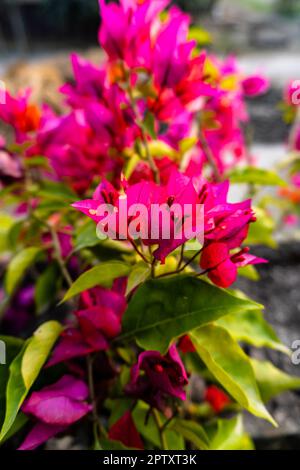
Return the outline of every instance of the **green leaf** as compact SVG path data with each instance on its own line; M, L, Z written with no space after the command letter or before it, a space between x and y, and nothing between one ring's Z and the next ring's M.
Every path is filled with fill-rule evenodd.
M56 200L64 200L66 205L66 206L71 203L75 201L77 197L75 193L66 185L64 183L51 181L49 180L44 180L42 189L37 193L37 196L47 199Z
M7 270L5 281L5 285L6 291L9 296L12 295L22 278L25 272L34 262L38 255L41 251L41 249L36 247L30 247L25 249L24 249L13 258L10 263Z
M0 336L0 340L4 342L6 351L6 364L0 364L0 426L1 427L4 418L5 412L5 399L7 383L9 378L9 367L10 365L22 348L24 344L24 341L20 339L6 336Z
M24 413L20 412L17 416L13 424L8 432L2 440L0 446L14 435L20 431L28 421L29 418Z
M271 363L267 361L260 361L253 359L251 361L262 398L264 402L268 401L272 398L281 393L291 390L300 390L300 377L292 376L284 372L277 368Z
M260 185L267 186L286 186L287 184L283 179L279 177L277 173L273 171L259 168L251 167L247 167L243 168L237 168L230 172L229 177L231 183L240 183L244 184L244 183Z
M273 235L275 228L275 224L272 218L264 209L260 208L255 208L255 213L257 217L257 221L250 225L249 232L248 236L246 241L247 245L263 245L267 246L271 248L277 248L277 242L274 240Z
M156 134L155 125L155 115L148 111L145 116L143 123L144 126L148 133L152 138L152 139L156 139L157 138Z
M81 249L93 247L100 243L100 240L97 235L96 230L96 226L94 222L95 221L89 221L82 227L81 227L76 237L75 244L75 250L78 251L83 250Z
M187 440L193 444L197 449L202 450L209 450L209 441L205 431L202 426L195 422L181 419L177 418L171 423L170 428L174 430L177 433L183 436Z
M190 336L198 354L209 370L229 394L243 407L254 415L265 419L269 421L275 426L277 425L262 402L252 366L248 357L236 342L225 329L216 325L211 324L202 327L192 332Z
M37 167L50 168L49 163L49 159L43 156L36 156L24 159L23 159L25 166L29 168L33 167Z
M245 311L234 314L227 315L219 319L216 323L227 330L236 340L245 342L259 348L266 347L280 351L286 354L290 354L289 349L282 344L273 329L265 320L262 312L258 310L254 311Z
M6 403L5 416L0 435L0 443L11 428L17 416L19 410L27 394L27 393L21 373L21 367L24 350L26 349L27 342L24 347L10 365L9 370L9 377L7 385L6 394Z
M114 280L119 277L127 276L131 269L130 265L117 261L113 261L109 262L104 262L89 270L82 274L72 285L65 295L62 303L86 290L90 289L96 286L111 287Z
M132 268L132 270L128 278L127 288L126 291L126 295L127 295L131 292L137 287L148 279L151 273L151 269L149 265L142 261L138 263Z
M50 352L56 340L62 329L61 325L54 321L50 321L38 328L31 339L27 340L22 349L12 362L9 368L9 377L6 390L6 409L4 422L0 434L0 442L4 438L11 428L17 416L19 410L31 387L35 381L47 359Z
M218 420L217 424L217 428L214 436L210 444L210 450L254 450L254 446L249 436L245 433L243 427L242 418L239 414L238 416L231 419L224 420Z
M179 148L180 154L184 155L185 153L189 151L196 145L197 141L197 137L186 137L179 142Z
M135 338L141 348L152 349L165 353L173 340L204 324L214 321L224 315L241 311L262 308L258 304L248 299L239 299L227 291L195 278L187 276L179 276L166 279L150 280L143 284L137 291L130 302L128 308L123 317L123 332L122 339L128 339Z
M192 40L196 40L198 44L198 46L204 46L212 43L212 37L210 33L204 29L198 26L191 26L189 30L189 39Z
M176 151L166 143L164 141L160 140L153 140L148 143L148 148L151 155L151 156L159 158L160 157L164 157L166 156L172 159L172 158L176 157Z
M10 215L4 213L0 213L0 253L5 251L9 249L9 244L8 235L12 226L14 225L15 221Z
M42 312L46 308L55 301L55 295L57 292L59 283L61 279L59 275L59 270L57 264L51 263L46 269L39 277L35 286L35 301L38 314ZM49 292L51 292L51 296L49 296Z
M252 265L247 265L249 266L245 266L238 269L239 276L241 276L252 281L258 281L260 280L260 276L256 268Z
M40 326L35 332L28 345L24 353L21 367L21 371L25 386L28 390L32 386L40 371L47 359L53 347L63 328L57 321L50 321Z

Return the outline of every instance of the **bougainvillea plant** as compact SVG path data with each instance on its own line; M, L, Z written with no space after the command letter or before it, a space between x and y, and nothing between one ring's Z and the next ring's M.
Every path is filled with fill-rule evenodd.
M7 92L5 103L0 105L0 119L14 131L0 141L1 215L1 273L3 284L1 295L1 340L6 346L6 364L0 365L0 442L21 449L36 449L54 436L73 435L84 429L84 446L97 449L253 449L253 443L242 428L242 412L247 411L276 425L264 403L282 390L299 387L299 380L289 377L269 363L256 361L247 355L243 346L266 347L289 353L263 318L263 307L232 287L239 274L253 277L254 265L267 262L250 254L248 244L260 241L255 212L250 199L233 203L228 196L230 181L273 184L272 175L249 168L251 162L243 131L248 119L245 98L263 93L269 85L262 76L244 76L232 57L222 61L198 48L195 28L189 30L190 18L167 0L121 0L118 4L100 0L101 22L99 42L106 55L101 66L96 66L77 56L71 56L75 79L61 88L68 111L60 116L46 106L40 109L30 101L30 92L25 91L14 97ZM205 387L199 387L196 376L201 376ZM153 206L161 208L155 221ZM125 200L129 211L121 212Z
M288 153L285 159L281 163L281 167L287 174L288 186L280 189L281 203L284 224L296 229L299 224L300 190L300 84L299 80L292 80L285 89L284 96L284 101L282 106L284 113L283 117L287 124L291 124L291 129L288 141Z

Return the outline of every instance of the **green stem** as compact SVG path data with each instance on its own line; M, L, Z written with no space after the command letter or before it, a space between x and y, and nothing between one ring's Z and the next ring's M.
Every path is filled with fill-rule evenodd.
M94 385L93 374L93 358L89 354L86 359L87 369L88 379L88 383L89 391L92 407L93 425L93 429L95 441L98 441L98 428L101 434L102 431L102 426L98 416L97 409L97 404Z
M63 276L67 283L69 287L71 287L73 283L72 279L67 269L64 261L61 254L61 249L59 240L56 232L50 225L49 228L53 242L53 245L56 259L60 267Z
M203 249L202 247L198 252L179 269L178 269L175 271L162 274L156 277L159 278L167 277L171 275L179 274L185 270L201 253Z
M162 450L168 450L168 445L164 431L163 425L162 425L158 410L152 409L152 414L157 426L159 432L161 443Z

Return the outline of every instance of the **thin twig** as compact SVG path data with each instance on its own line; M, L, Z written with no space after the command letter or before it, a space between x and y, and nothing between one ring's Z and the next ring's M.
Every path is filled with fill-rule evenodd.
M199 135L199 139L202 146L202 149L207 159L213 170L216 181L218 182L222 181L221 173L220 172L214 156L212 151L202 130L200 128Z
M101 433L102 429L102 426L98 416L97 409L97 405L94 385L93 374L93 360L90 354L86 358L86 359L88 378L89 393L91 401L92 408L93 424L94 436L95 440L98 440L98 436L97 427Z
M161 446L163 450L168 450L168 444L165 435L163 427L160 419L159 412L155 409L152 408L151 412L156 423L159 433L161 442Z
M166 277L172 275L178 274L184 271L202 252L203 248L201 248L192 258L185 263L183 267L174 271L162 274L156 277L157 279L160 278Z
M72 279L69 273L61 254L61 248L59 240L56 232L50 225L49 228L53 242L53 245L56 259L60 267L63 276L69 287L71 287L73 283Z
M135 243L132 239L129 239L129 241L132 246L138 255L142 258L145 263L150 264L150 262L145 256L139 249Z

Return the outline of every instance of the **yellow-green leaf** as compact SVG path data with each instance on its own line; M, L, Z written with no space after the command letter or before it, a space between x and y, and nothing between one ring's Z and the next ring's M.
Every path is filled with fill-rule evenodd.
M47 359L49 354L62 330L62 326L56 321L50 321L45 323L38 328L33 335L24 353L21 368L21 372L24 382L26 388L30 388Z
M36 247L31 247L24 249L13 258L8 267L5 280L5 285L6 291L8 295L12 295L22 278L25 272L34 262L38 255L41 251L41 249Z
M266 402L275 396L281 393L291 390L300 390L300 377L292 376L277 368L271 363L267 361L260 361L253 359L251 361L258 384L262 398Z
M209 370L217 380L232 397L244 408L256 416L266 419L276 426L276 423L263 404L255 378L254 372L250 361L248 357L237 343L225 329L214 324L210 324L197 329L190 334L190 336L198 354Z
M9 376L6 389L6 401L5 416L0 435L0 441L2 441L9 431L14 423L18 413L31 387L35 381L47 359L54 344L61 330L61 326L56 321L51 321L41 326L29 340L27 340L19 353L10 364L9 371Z
M254 445L249 436L245 432L243 427L242 416L238 415L238 416L231 419L219 419L217 423L217 428L210 445L210 450L254 450Z
M289 349L281 343L274 330L265 320L262 312L258 310L254 311L246 311L235 314L227 315L219 319L216 323L227 330L235 339L252 345L259 348L266 347L280 351L286 354L290 354Z
M64 302L86 290L90 289L96 286L111 287L114 280L119 277L127 276L131 269L130 265L123 262L115 261L109 262L104 262L89 270L84 273L74 282L65 295L63 301Z

